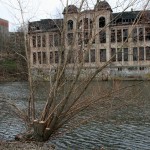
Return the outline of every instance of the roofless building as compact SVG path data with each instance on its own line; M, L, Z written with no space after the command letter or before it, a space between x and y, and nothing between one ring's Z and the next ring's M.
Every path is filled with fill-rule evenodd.
M77 62L83 62L83 74L91 71L96 69L101 66L108 61L111 60L111 62L98 76L98 78L102 78L102 76L113 78L120 76L121 77L140 77L144 78L148 76L150 72L150 10L140 11L132 11L113 13L111 6L105 1L97 1L97 2L93 10L86 10L79 12L79 8L74 5L70 5L64 9L63 14L63 19L46 19L29 23L29 31L31 62L33 70L38 73L36 70L40 69L45 72L49 73L54 72L58 64L62 62L62 59L66 59L65 58L67 52L68 70L69 73L69 66L70 68ZM66 50L63 58L59 58L60 56L61 45L65 45Z

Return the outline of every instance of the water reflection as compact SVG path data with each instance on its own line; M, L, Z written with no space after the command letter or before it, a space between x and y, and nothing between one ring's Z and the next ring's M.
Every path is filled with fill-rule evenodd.
M122 81L115 82L109 81L111 82L93 82L89 88L87 93L91 95L96 92L100 94L99 95L103 93L106 88L110 91L117 90L121 88L128 86L121 94L121 96L119 92L113 95L113 99L110 101L104 103L96 108L97 115L106 110L107 117L98 119L97 120L82 126L64 135L57 138L52 138L48 143L55 143L59 150L70 149L84 149L88 150L94 149L98 149L102 146L108 149L116 150L127 149L136 149L150 150L150 99L149 101L150 94L149 90L150 86L150 82L129 81L131 82ZM0 95L4 95L12 99L20 108L25 109L27 105L28 93L28 84L25 82L15 82L11 83L0 83ZM2 110L2 106L0 105L1 109L0 118L0 139L13 139L15 134L19 133L21 131L25 130L25 127L21 120L15 118L6 112L9 110ZM43 101L44 97L48 92L46 90L49 85L48 83L44 83L37 89L41 92L37 92L37 99L38 103L37 107L43 107ZM136 84L136 87L131 85Z

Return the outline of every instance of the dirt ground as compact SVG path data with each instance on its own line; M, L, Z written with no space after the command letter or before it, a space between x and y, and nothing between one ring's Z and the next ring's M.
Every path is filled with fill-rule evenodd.
M10 142L6 141L0 141L0 150L55 150L55 146L48 144L43 143L31 142L24 142L12 141Z

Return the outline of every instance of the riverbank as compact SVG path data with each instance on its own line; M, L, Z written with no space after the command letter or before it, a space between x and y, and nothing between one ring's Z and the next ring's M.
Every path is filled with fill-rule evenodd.
M48 143L33 142L25 142L11 141L7 142L9 141L0 141L0 150L32 150L30 149L35 150L55 150L55 146L54 145L46 144Z

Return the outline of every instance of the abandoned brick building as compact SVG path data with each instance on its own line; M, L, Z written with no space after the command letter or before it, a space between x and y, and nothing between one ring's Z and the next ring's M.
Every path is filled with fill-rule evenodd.
M146 77L150 72L150 10L138 11L132 11L113 13L110 5L105 1L97 1L94 9L81 11L74 5L70 5L64 9L63 14L63 19L45 19L29 23L29 32L28 32L30 43L30 50L31 58L30 56L31 65L33 69L39 69L47 70L52 69L56 67L60 61L59 53L60 47L63 43L66 49L70 49L70 51L67 51L68 55L68 64L75 64L75 57L79 63L81 58L84 62L84 70L90 70L102 66L105 62L111 60L111 62L103 72L104 74L112 77L119 76L124 76L128 77L133 76L139 76ZM87 48L90 46L90 49ZM79 56L78 58L75 56Z

